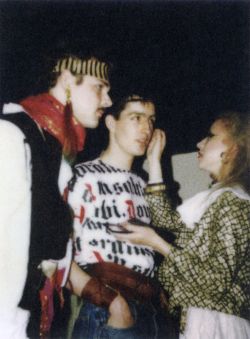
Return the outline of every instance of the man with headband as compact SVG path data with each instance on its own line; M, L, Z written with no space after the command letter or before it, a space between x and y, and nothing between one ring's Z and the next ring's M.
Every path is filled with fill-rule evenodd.
M48 92L26 98L18 104L4 104L0 122L0 138L1 181L0 193L1 255L0 272L1 276L0 321L0 337L9 338L26 338L26 326L28 338L42 337L50 328L53 312L50 295L55 288L61 288L67 277L67 268L71 260L69 243L67 256L66 253L67 244L71 235L72 219L69 209L62 197L62 189L65 183L65 173L70 173L70 165L74 163L77 153L83 149L85 138L85 128L96 128L106 108L112 104L109 94L109 65L93 56L84 57L72 55L64 55L56 60L52 69L50 86ZM60 267L59 281L55 281L53 272ZM49 312L41 313L41 307ZM50 319L46 318L50 313ZM40 325L41 316L43 321Z

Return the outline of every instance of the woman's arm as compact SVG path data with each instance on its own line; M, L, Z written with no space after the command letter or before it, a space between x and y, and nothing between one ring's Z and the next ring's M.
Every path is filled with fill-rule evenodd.
M246 260L248 248L249 226L249 213L250 211L249 202L243 202L228 193L222 196L209 208L197 227L193 239L187 243L186 247L179 251L175 249L166 257L161 266L159 272L159 278L164 287L172 293L172 299L176 305L188 305L192 304L201 307L206 307L210 304L213 307L227 309L229 313L235 310L238 314L248 295L247 289L249 285L249 277L246 267Z
M137 243L151 246L156 250L164 255L165 259L160 270L160 275L162 282L166 281L166 289L172 279L172 285L182 291L179 298L183 300L189 296L201 295L210 297L214 294L214 299L216 299L231 287L233 276L238 264L243 263L246 253L248 244L247 240L249 235L249 202L242 203L239 199L231 196L232 194L227 192L221 197L209 208L200 222L196 227L194 231L194 236L186 245L183 249L179 249L172 247L165 241L156 234L156 232L148 227L134 226L130 224L125 224L126 229L133 233L117 235L118 240L126 240Z
M175 235L175 244L180 247L185 246L185 243L191 239L193 235L193 229L187 227L185 223L183 222L181 217L178 211L173 210L167 197L166 191L158 191L160 192L155 191L152 193L147 193L147 189L146 187L145 198L148 203L150 209L151 221L152 225L156 228L165 229L171 232ZM151 189L152 186L148 187Z
M145 197L149 205L151 213L152 222L155 227L166 228L171 231L175 231L179 232L182 227L184 226L181 220L178 212L172 210L171 205L168 199L166 192L166 188L163 184L163 180L161 164L161 160L162 154L166 144L166 138L165 134L162 130L156 129L153 134L152 138L147 150L147 156L149 176L149 183L145 190Z

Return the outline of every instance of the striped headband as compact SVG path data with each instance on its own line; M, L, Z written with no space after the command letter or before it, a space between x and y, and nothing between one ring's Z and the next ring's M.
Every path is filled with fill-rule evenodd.
M102 62L97 59L93 57L89 59L81 59L76 57L70 56L59 60L58 61L53 71L54 72L61 73L64 69L70 70L72 74L77 75L88 75L93 76L101 80L104 80L109 82L109 75L108 77L109 68L108 64L104 62Z

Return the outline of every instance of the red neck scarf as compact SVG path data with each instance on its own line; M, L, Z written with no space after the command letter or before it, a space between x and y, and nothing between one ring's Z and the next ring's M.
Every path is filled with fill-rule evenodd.
M31 96L21 101L20 103L23 107L29 116L45 130L55 137L61 144L63 148L63 153L68 160L73 160L78 152L82 150L84 145L86 134L85 128L78 123L73 116L71 106L67 104L66 106L63 105L56 99L48 93L44 93L36 96Z

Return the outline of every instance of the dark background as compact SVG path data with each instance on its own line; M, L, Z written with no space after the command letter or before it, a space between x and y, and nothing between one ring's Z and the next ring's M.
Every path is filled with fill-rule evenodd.
M71 1L9 1L0 1L1 49L1 102L20 100L27 95L39 92L42 88L38 81L42 71L42 59L58 47L62 49L70 44L78 49L99 48L108 54L114 66L113 88L142 87L152 95L157 103L158 125L167 131L169 140L169 151L173 154L194 151L197 141L204 136L211 122L218 113L227 110L249 111L249 25L250 5L249 1L171 1ZM98 152L102 144L96 130L92 131L96 144L95 148Z

